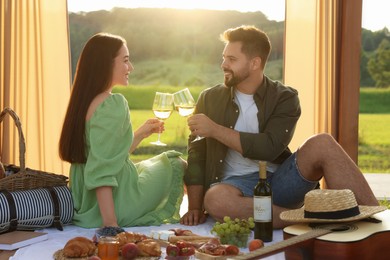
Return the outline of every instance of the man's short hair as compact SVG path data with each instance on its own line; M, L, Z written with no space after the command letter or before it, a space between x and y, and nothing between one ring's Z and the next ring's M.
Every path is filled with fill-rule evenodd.
M225 31L221 34L220 38L224 43L235 42L242 42L242 47L241 51L249 58L260 57L262 61L263 70L264 68L270 53L271 49L271 44L269 39L266 33L259 29L254 26L243 25L238 27L229 29Z

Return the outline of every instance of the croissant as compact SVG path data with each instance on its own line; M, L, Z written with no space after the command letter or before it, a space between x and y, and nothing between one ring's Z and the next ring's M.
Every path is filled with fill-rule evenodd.
M73 258L78 257L86 257L94 255L96 252L96 247L94 243L90 239L83 237L76 237L74 238L69 240L66 244L63 249L63 256Z
M118 234L117 233L116 238L117 240L120 248L124 245L128 243L135 243L135 244L148 238L147 236L140 233L128 232L122 232Z

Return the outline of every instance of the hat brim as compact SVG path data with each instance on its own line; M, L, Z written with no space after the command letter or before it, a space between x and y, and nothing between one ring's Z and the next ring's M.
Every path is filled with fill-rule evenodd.
M280 218L285 221L294 222L315 223L319 223L342 222L347 222L359 220L367 218L379 212L383 211L387 209L385 206L364 206L362 205L357 207L359 207L360 214L352 217L339 219L327 219L309 218L305 218L304 215L304 209L303 207L299 209L293 210L285 211L280 214Z

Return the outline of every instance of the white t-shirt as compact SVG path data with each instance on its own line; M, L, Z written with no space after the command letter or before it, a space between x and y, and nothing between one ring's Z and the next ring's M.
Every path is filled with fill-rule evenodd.
M251 133L259 133L259 124L257 116L258 109L255 103L252 95L244 94L235 89L235 100L238 106L240 112L236 124L234 128L237 131ZM259 171L259 160L253 160L248 158L244 158L240 153L232 149L228 149L223 168L224 173L224 177L233 176L240 176L253 173ZM267 171L274 172L277 168L278 165L267 163Z

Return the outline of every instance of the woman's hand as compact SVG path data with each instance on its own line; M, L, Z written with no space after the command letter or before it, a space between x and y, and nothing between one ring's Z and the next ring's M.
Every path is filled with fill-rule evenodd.
M141 141L149 136L154 133L161 133L165 130L164 126L164 122L159 120L156 118L152 118L147 120L146 119L145 123L140 126L134 133L134 139L132 145L130 149L130 153L134 151Z
M140 135L138 136L142 139L141 140L148 137L152 134L161 132L161 133L165 130L164 126L164 122L159 120L155 118L151 118L153 119L149 119L135 131L134 136Z

